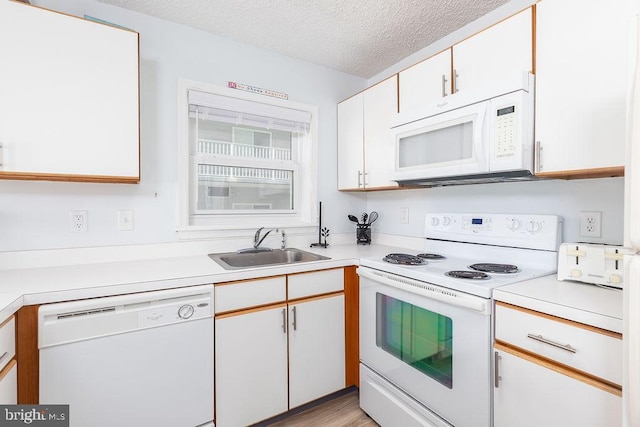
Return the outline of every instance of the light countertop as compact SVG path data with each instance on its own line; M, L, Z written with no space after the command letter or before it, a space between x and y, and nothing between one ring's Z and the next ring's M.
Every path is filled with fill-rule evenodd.
M326 256L331 259L310 262L252 268L240 270L225 270L205 254L180 257L171 257L110 262L0 270L0 319L4 319L16 312L21 306L132 293L163 289L215 283L295 273L354 265L362 258L382 256L399 248L381 245L358 246L352 243L321 248L304 248L304 250Z
M0 322L25 305L39 304L197 285L217 283L357 265L360 259L382 257L388 253L402 251L401 247L376 244L371 245L339 244L323 248L299 248L304 250L326 256L331 259L311 262L243 269L230 271L224 269L212 260L206 254L104 262L94 262L75 265L60 265L0 270ZM609 290L582 283L557 281L553 275L505 286L494 290L494 299L617 332L622 332L622 292Z
M555 274L494 289L493 296L495 300L504 302L578 322L615 332L622 333L623 325L623 298L622 291L579 282L567 281L558 281Z

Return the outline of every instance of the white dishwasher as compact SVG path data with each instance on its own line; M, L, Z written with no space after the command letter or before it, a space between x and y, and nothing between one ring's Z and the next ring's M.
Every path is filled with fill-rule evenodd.
M211 284L191 287L44 305L39 310L40 404L69 404L70 427L98 427L131 426L176 427L213 426L214 402L214 367L213 288Z

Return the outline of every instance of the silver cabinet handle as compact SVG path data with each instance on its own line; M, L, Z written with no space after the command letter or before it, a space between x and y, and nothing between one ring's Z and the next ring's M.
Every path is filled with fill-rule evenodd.
M358 187L361 187L362 185L361 179L363 174L361 171L358 171Z
M502 358L496 350L494 353L494 386L495 388L499 388L499 382L502 378L499 374L499 360Z
M545 338L541 335L528 334L527 337L534 340L553 346L572 353L576 353L577 349L568 344L564 345Z
M537 172L541 172L542 166L542 161L541 157L542 151L542 147L540 141L538 140L539 141L535 141L535 152L536 170Z
M293 314L293 319L292 324L294 331L297 330L297 321L296 310L296 306L293 306L292 310Z
M458 88L457 80L459 76L456 69L454 69L453 72L453 93L457 93L459 91Z
M443 98L447 96L446 89L446 84L448 81L446 78L446 77L443 73L442 78L442 96Z
M4 143L0 142L0 166L4 165L3 164L3 144Z
M282 325L283 333L287 334L287 329L286 312L286 308L283 308L282 311L282 315L283 321Z

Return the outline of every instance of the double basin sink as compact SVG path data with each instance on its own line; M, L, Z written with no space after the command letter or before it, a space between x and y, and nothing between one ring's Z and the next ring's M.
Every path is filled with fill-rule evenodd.
M245 250L234 252L209 254L209 257L225 269L230 270L234 270L265 266L282 265L304 262L326 260L331 258L288 247L287 249L270 249Z

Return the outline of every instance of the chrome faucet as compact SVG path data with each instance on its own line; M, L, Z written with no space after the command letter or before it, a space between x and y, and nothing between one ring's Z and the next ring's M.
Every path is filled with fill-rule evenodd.
M254 236L254 241L253 246L254 250L258 250L260 245L269 234L273 231L279 232L278 231L278 229L272 229L268 230L261 238L261 233L264 228L265 227L260 227L256 232ZM261 250L269 250L271 249L263 248L265 249L259 249Z

